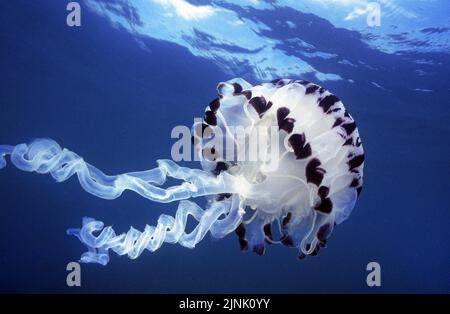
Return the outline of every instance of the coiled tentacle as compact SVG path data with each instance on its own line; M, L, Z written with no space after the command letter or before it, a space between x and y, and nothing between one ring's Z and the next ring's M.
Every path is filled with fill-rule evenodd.
M222 173L218 177L201 170L182 167L170 160L158 160L158 167L146 171L125 173L113 176L106 175L101 171L88 163L75 153L69 150L61 148L55 141L48 139L37 139L29 144L20 144L16 146L10 146L6 145L0 146L0 169L6 166L5 156L10 155L11 161L16 167L24 171L45 174L49 173L56 181L61 182L76 174L82 187L88 192L98 197L106 199L114 199L118 197L126 190L131 190L148 199L156 202L165 203L201 196L224 193L237 193L238 186L235 178L227 173ZM168 177L183 180L182 184L164 189L156 186L164 183Z
M106 265L109 260L108 250L112 250L119 255L127 255L131 258L137 258L144 250L155 251L165 242L176 243L192 249L210 231L214 237L220 238L235 230L240 223L244 214L243 203L237 192L245 182L225 173L216 176L204 171L182 167L169 160L158 160L158 167L150 170L110 176L84 161L80 156L69 150L61 148L55 141L48 139L37 139L29 144L20 144L16 146L0 145L0 169L6 166L5 157L9 155L12 163L18 168L24 171L49 174L58 182L64 181L76 174L81 185L87 192L104 199L116 199L126 190L131 190L146 198L158 202L165 203L181 200L175 216L161 215L156 226L146 226L143 233L131 227L127 233L117 235L111 227L104 227L103 222L84 217L82 229L68 229L67 234L75 236L89 248L81 257L81 262L92 262ZM233 197L221 201L209 202L209 206L205 211L194 203L186 200L188 198L229 192ZM166 182L167 176L184 181L180 185L167 188L158 187ZM185 233L187 220L190 215L199 222L191 233ZM99 232L98 237L93 234Z
M133 259L137 258L144 250L155 251L165 242L170 243L178 243L185 247L192 248L203 239L207 232L211 231L212 235L216 237L222 237L233 231L237 225L241 222L243 213L240 206L231 206L232 201L228 199L225 201L212 203L207 210L203 210L196 204L186 200L180 201L175 217L163 214L159 218L156 226L152 226L146 225L143 232L131 227L129 231L120 235L116 235L115 231L109 226L104 228L104 223L90 218L84 217L82 229L68 229L67 234L75 236L88 247L88 251L82 254L80 261L87 263L99 263L105 266L109 261L109 249L120 255L127 255ZM189 233L185 232L188 216L191 216L199 222L195 229ZM224 215L228 215L220 221L219 218ZM234 202L239 198L236 194ZM97 232L100 232L98 236L93 235Z

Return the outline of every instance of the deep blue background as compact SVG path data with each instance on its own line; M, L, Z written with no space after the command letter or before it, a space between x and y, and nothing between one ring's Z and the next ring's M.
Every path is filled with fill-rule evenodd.
M356 83L332 82L324 85L341 97L358 123L366 153L364 190L350 219L335 229L328 248L317 257L300 262L295 258L296 252L280 246L271 246L264 257L240 253L235 235L216 241L207 236L193 251L176 245L165 245L155 253L145 253L135 261L113 255L109 266L82 265L82 288L68 288L65 283L67 263L78 259L84 249L78 241L65 235L66 228L80 226L82 216L92 216L114 226L117 231L125 231L132 225L139 229L154 222L161 213L174 213L177 204L162 205L150 202L129 192L113 202L99 199L84 192L75 179L56 185L50 176L24 173L10 166L0 172L0 292L195 292L450 292L450 207L448 201L450 167L449 126L450 108L448 55L431 54L426 57L442 64L434 69L435 75L425 82L419 81L405 57L386 55L366 47L349 31L333 29L332 25L308 14L322 26L310 40L344 54L354 55L372 65L382 65L384 70L377 74L340 68L337 64L324 65L338 73L349 70ZM65 1L2 1L0 5L0 144L16 144L38 137L50 137L79 154L92 164L110 174L153 168L157 158L170 158L170 131L174 125L191 125L193 116L200 116L208 102L214 98L216 82L230 79L213 62L193 57L187 50L176 45L145 38L137 40L124 30L112 28L109 22L85 9L81 28L70 28L65 25ZM368 288L365 282L367 262L378 261L382 267L382 288ZM437 92L424 94L410 91L419 83L425 83ZM375 88L366 83L376 80L391 92ZM286 9L286 17L296 18Z

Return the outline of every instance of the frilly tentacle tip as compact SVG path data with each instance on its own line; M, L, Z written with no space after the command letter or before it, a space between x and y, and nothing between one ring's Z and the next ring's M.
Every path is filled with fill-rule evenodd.
M1 169L5 168L7 164L5 156L10 155L15 147L8 145L0 145L0 169Z
M101 266L106 266L109 262L109 255L104 253L84 252L86 253L83 253L79 261L79 262L84 263L95 263L103 265Z
M77 228L69 228L66 230L66 234L70 236L74 236L78 238L79 240L80 238L80 233L81 229Z
M82 225L84 225L91 222L95 221L95 219L91 217L85 216L82 218Z

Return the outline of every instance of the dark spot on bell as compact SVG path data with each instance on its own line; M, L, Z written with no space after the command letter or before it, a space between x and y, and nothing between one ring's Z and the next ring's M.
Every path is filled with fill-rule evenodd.
M305 95L306 93L306 95L315 93L319 88L319 86L315 85L310 85L312 86L308 86L306 89Z
M248 244L247 240L246 240L243 238L239 238L239 243L241 251L246 251L248 248Z
M267 242L270 243L273 241L273 237L271 228L271 224L269 223L265 225L264 224L263 230L266 237Z
M351 138L349 138L344 142L343 146L350 145L350 146L353 145L353 138L349 137Z
M279 124L278 127L280 130L284 130L288 133L291 133L294 128L295 119L290 118L286 118L282 123L283 124Z
M321 186L318 190L318 194L320 197L321 198L325 198L327 197L329 192L329 188L325 186Z
M307 181L308 183L312 183L318 186L320 186L321 183L323 179L324 175L326 171L323 169L319 167L322 163L316 158L312 158L308 163L305 170L306 174Z
M265 251L265 247L263 243L259 244L258 244L253 247L253 251L258 255L261 256L263 255Z
M277 111L277 117L278 123L279 125L281 120L282 121L289 115L290 111L287 107L280 107Z
M215 99L209 103L209 107L211 111L216 112L217 112L217 111L220 107L220 102L219 98L217 98Z
M288 141L293 149L296 156L296 159L303 159L308 157L312 154L311 147L309 143L305 145L306 140L305 135L304 133L300 134L295 134L291 135Z
M315 211L316 210L320 212L328 214L331 213L332 209L333 206L330 198L326 198L322 199L319 205L315 207Z
M295 119L291 118L287 118L287 117L289 113L289 109L285 107L282 107L277 110L277 121L279 128L279 130L284 130L288 133L291 133L294 127Z
M356 123L354 122L350 123L349 123L341 125L341 126L346 132L349 137L352 133L353 133L356 128Z
M349 163L349 170L351 170L358 167L363 163L365 159L364 154L360 155L358 155L353 157L353 158L349 160L348 165Z
M234 88L234 93L235 95L240 94L243 90L242 86L240 84L236 83L232 83L232 84Z
M235 232L238 236L239 238L243 238L245 237L245 233L246 233L245 227L243 223L242 223L236 228Z
M242 92L242 96L243 94L247 99L248 100L252 98L252 92L250 90L246 90Z
M262 96L258 97L254 97L249 100L249 104L254 108L259 115L260 119L268 109L272 106L272 102L268 101L270 102L267 103L265 98Z
M342 118L337 118L335 122L332 127L333 128L342 124L344 121Z
M216 201L221 201L228 198L232 196L232 194L230 193L220 193L222 194L218 194L216 198Z
M337 112L341 110L343 108L337 107L339 108L330 109L332 110L327 111L327 114L329 114Z
M279 128L281 131L281 129L287 132L287 133L291 133L292 132L294 127L295 119L291 118L286 118L280 126L279 124Z
M321 87L319 90L320 95L321 94L325 92L326 91L325 88Z
M294 134L289 137L289 142L294 151L299 150L304 146L306 141L305 134L303 133L301 134Z
M282 223L282 227L285 228L290 221L292 217L292 213L290 212L288 212L286 216L283 218Z
M359 187L356 189L357 192L358 198L362 190L362 187Z
M220 83L217 87L217 91L220 98L223 96L222 89L224 88L225 84L226 83Z
M360 137L357 137L356 144L357 147L360 147L362 143Z
M329 95L320 100L319 105L323 110L325 112L326 112L337 102L341 100L336 96L334 95Z
M213 147L205 147L204 149L203 147L202 154L203 158L210 161L216 161L217 157L215 154L215 148Z
M281 87L285 85L285 81L282 79L276 79L271 82L272 84L278 86L276 87Z
M310 85L310 82L305 80L299 80L295 82L304 86L308 85L309 83Z
M217 118L214 112L209 110L205 112L204 119L205 122L210 125L215 126L217 125Z
M298 156L296 153L297 158L299 159L303 159L308 157L311 156L312 152L311 146L308 142L303 148L298 154Z
M353 179L350 185L350 187L357 187L359 184L359 179L355 179L357 178Z
M331 227L330 224L326 224L322 226L321 226L317 233L317 239L322 242L325 242L328 237L329 236L331 231Z
M293 247L294 245L293 241L291 237L292 236L287 235L284 235L280 240L280 242L284 245L289 247Z
M275 85L279 83L282 79L280 78L276 79L275 79L270 82Z
M312 251L310 255L313 256L317 256L320 248L318 247L320 246L316 246L314 250Z
M214 175L218 175L223 171L224 171L228 170L228 166L225 162L221 161L218 161L215 168L212 172Z

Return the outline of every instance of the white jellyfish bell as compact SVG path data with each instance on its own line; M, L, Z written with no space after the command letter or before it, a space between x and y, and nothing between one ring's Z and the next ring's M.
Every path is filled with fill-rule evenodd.
M318 85L300 80L279 79L272 82L253 86L239 78L218 84L219 97L211 102L207 108L202 123L194 124L192 141L200 157L203 170L181 167L171 160L158 160L158 167L145 171L109 176L87 163L79 156L48 139L37 139L30 143L14 146L0 145L0 169L6 166L5 156L9 155L12 163L21 170L45 174L50 173L59 183L76 174L83 188L88 192L105 199L117 198L126 190L131 190L152 201L163 203L180 201L175 217L163 214L159 218L155 227L147 225L142 232L132 228L126 233L117 235L111 227L91 218L84 218L81 229L69 229L67 233L76 236L90 249L81 256L81 262L109 263L109 249L118 254L136 258L145 250L156 251L164 242L177 243L192 249L209 231L213 237L222 238L235 230L242 250L250 249L260 255L264 253L266 244L280 243L299 250L299 258L317 254L320 248L324 246L334 227L348 218L362 189L364 158L363 148L355 122L338 98ZM189 199L206 195L208 201L205 211ZM193 231L186 233L185 229L189 215L199 222ZM162 188L168 176L182 181L180 185ZM249 157L253 143L257 143L257 158ZM271 227L276 226L280 234L276 240Z

